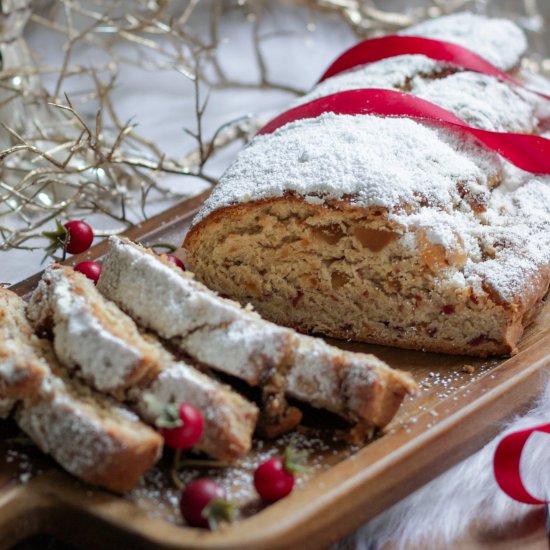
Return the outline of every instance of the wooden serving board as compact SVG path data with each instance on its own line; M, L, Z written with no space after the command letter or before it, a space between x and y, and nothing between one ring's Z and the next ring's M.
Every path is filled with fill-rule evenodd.
M362 448L354 448L337 440L328 426L334 425L334 418L315 411L306 411L303 431L294 443L309 450L312 472L304 477L290 496L271 506L263 507L253 493L251 476L254 466L276 447L280 448L290 441L288 436L273 443L257 441L253 453L234 468L212 471L189 470L183 474L184 481L201 474L218 476L232 498L239 505L240 517L235 524L211 532L183 527L177 509L177 493L168 476L170 456L146 477L140 487L125 497L116 496L78 482L30 446L13 437L16 432L8 423L0 429L5 431L0 458L0 547L5 548L35 533L49 533L78 547L188 549L229 549L322 548L337 540L478 449L498 433L502 420L525 409L542 388L544 369L550 365L550 308L548 304L522 340L519 353L511 358L484 360L336 341L330 342L349 349L374 353L392 366L411 371L421 387L418 397L407 399L386 432ZM127 237L146 244L161 242L181 243L192 216L205 198L205 194L179 204L128 231ZM99 258L106 251L106 243L100 243L85 254L70 261ZM24 297L32 290L38 279L38 275L12 287Z

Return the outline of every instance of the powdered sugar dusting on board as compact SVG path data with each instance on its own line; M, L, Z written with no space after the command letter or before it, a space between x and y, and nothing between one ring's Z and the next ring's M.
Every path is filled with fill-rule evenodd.
M511 21L504 19L489 18L468 12L455 14L426 21L403 30L398 34L414 36L419 36L451 42L471 50L502 70L510 70L516 66L527 49L527 42L524 34L519 27Z
M235 520L239 521L258 513L265 507L254 488L253 478L255 469L264 461L276 455L281 455L287 446L291 445L298 451L305 451L307 455L306 464L308 471L297 475L294 491L299 491L309 481L313 481L317 475L346 458L353 457L353 453L359 451L358 447L334 439L333 434L334 430L324 430L308 427L306 433L295 432L269 441L256 439L251 453L239 460L224 468L201 468L189 466L182 468L178 473L178 477L184 485L199 477L211 477L225 490L227 499L235 505ZM152 516L159 517L178 525L184 524L179 507L181 491L174 486L169 474L171 456L167 453L166 459L157 467L149 471L142 479L139 486L124 496L129 500L135 502Z

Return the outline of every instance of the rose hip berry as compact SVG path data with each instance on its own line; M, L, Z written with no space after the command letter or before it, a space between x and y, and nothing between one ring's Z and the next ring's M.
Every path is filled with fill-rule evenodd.
M79 263L74 266L74 270L79 272L86 276L89 279L93 281L96 286L102 271L102 265L96 262L90 261L85 261Z
M73 220L63 224L68 233L68 238L65 250L71 254L78 254L84 252L90 248L94 238L93 230L89 224L81 220Z
M177 410L177 417L172 421L173 426L168 424L167 427L162 427L160 431L164 438L166 445L172 448L184 450L192 448L200 439L204 430L204 418L198 409L187 403L181 403ZM169 415L171 411L167 411Z
M308 456L306 451L297 451L292 443L283 451L283 456L276 456L269 459L258 466L254 474L254 485L260 497L265 501L271 503L281 499L286 496L292 491L295 481L295 474L302 472L307 472L310 470L305 465Z
M262 499L267 502L274 502L288 495L292 490L295 482L294 473L286 471L284 461L282 457L276 456L262 463L256 470L254 474L254 485L258 493Z
M215 528L220 521L231 521L231 506L226 500L225 491L213 480L209 478L200 478L189 483L183 492L180 499L180 508L182 515L188 524L192 526L207 528Z
M186 270L184 265L182 261L178 257L173 254L163 254L162 256L168 261L175 264L177 266L184 271Z

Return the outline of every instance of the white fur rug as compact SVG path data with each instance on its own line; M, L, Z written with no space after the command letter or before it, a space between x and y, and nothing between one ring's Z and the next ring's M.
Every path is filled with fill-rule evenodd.
M354 548L361 550L375 550L387 544L398 550L412 547L419 548L448 548L481 525L485 531L497 531L510 527L510 523L519 522L533 510L532 506L519 503L506 496L499 488L494 479L492 463L494 451L499 441L506 433L550 422L550 381L547 381L545 390L530 412L511 421L500 435L476 453L381 514L336 546L339 550ZM525 486L535 496L542 498L550 494L550 435L535 433L529 440L522 455L521 470Z

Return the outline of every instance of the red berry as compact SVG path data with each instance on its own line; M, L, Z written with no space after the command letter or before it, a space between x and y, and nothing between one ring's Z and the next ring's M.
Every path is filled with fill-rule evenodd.
M204 419L200 411L193 406L187 403L182 403L179 407L179 417L183 424L174 428L162 428L161 433L167 446L177 449L191 449L200 439L204 430Z
M178 257L173 254L163 254L163 256L166 260L175 264L181 269L185 272L185 267L183 263Z
M215 481L209 478L200 478L190 482L181 495L180 504L180 509L183 517L190 525L198 527L209 527L208 518L203 515L203 510L214 500L225 500L226 497L225 492Z
M254 483L256 490L262 499L267 502L274 502L286 496L292 491L295 480L294 475L285 469L284 461L281 457L277 456L264 462L255 470L254 477Z
M65 250L71 254L78 254L84 252L89 249L93 241L94 237L93 231L89 224L80 220L73 220L64 224L64 226L68 232L68 241Z
M86 276L87 278L92 280L96 286L102 271L102 265L96 262L90 261L85 261L79 263L74 266L74 270L79 272Z

